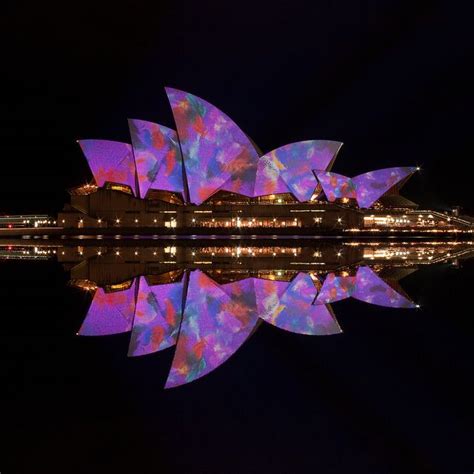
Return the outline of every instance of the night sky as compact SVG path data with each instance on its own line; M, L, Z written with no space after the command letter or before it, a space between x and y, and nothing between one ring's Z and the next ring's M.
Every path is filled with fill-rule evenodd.
M208 100L230 116L266 152L290 142L309 139L327 139L345 142L332 170L351 176L382 167L420 165L424 170L409 181L403 194L419 203L444 210L458 204L473 213L472 176L466 169L472 160L472 72L473 52L472 15L465 2L340 1L204 2L6 2L0 15L1 55L0 93L1 123L0 213L57 212L68 198L66 189L83 183L92 176L75 140L94 137L128 142L127 118L139 118L175 127L163 87L178 87ZM0 472L50 472L261 473L366 472L372 474L408 472L470 472L474 469L472 399L472 312L465 298L474 277L471 263L463 271L444 266L409 276L404 286L424 310L413 312L385 310L355 302L341 302L336 312L345 333L332 338L301 337L264 325L233 358L209 376L184 388L162 391L173 351L133 360L126 358L127 336L83 340L75 336L88 305L82 293L66 286L68 275L55 263L20 264L0 263L0 296L3 302L1 343L6 349L1 358L3 435L9 439L0 445Z

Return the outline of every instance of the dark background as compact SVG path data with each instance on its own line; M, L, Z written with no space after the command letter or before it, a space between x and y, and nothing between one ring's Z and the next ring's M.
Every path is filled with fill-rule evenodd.
M421 165L424 170L405 186L406 197L444 210L457 203L472 211L472 175L466 171L472 157L472 16L465 2L297 2L221 2L4 2L0 19L1 65L0 213L59 210L67 198L66 189L82 183L91 176L75 140L82 137L128 141L127 117L140 118L174 126L163 87L169 84L203 97L230 115L264 152L293 141L316 138L340 140L345 143L333 170L350 175L388 166ZM292 335L264 325L228 363L201 381L171 391L162 390L173 351L132 360L126 358L127 337L81 338L74 337L88 306L82 294L65 286L68 276L55 264L0 264L0 294L2 305L2 430L5 440L0 445L0 472L30 472L300 473L313 472L473 472L472 388L472 312L466 299L472 284L472 265L459 271L447 266L408 277L405 287L424 309L416 312L390 311L346 301L335 307L345 335L329 338L311 338Z

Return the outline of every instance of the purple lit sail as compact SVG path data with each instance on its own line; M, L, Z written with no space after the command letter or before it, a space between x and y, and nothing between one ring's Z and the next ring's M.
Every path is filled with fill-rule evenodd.
M276 194L282 192L292 192L299 201L309 201L317 185L317 182L312 172L313 169L326 170L331 164L343 143L323 140L309 140L285 145L261 157L259 161L256 184L256 195Z
M309 274L299 273L284 292L280 299L276 310L272 312L265 312L261 316L264 320L275 326L288 331L301 334L314 335L324 335L335 334L341 332L340 328L333 316L325 305L313 305L317 291Z
M225 189L251 196L253 195L258 154L248 138L230 118L211 104L200 98L188 93L174 89L166 88L166 92L168 96L176 123L186 171L191 202L199 204L225 185Z
M182 294L183 288L182 282L154 286L150 287L143 276L140 279L134 320L129 350L129 356L136 356L148 354L159 351L172 346L176 343L181 317Z
M257 304L258 316L263 319L269 321L276 317L284 308L280 302L280 298L289 286L289 282L261 279L255 278L254 283Z
M136 176L135 162L131 145L119 142L104 140L79 140L78 142L88 162L97 185L101 188L107 182L123 184L129 186L136 195L135 182L135 174Z
M257 305L254 282L254 278L248 278L241 280L221 285L220 287L231 299L229 310L236 318L240 320L246 325L251 324L251 320L257 320Z
M246 310L242 312L237 310L228 294L221 289L219 285L199 270L194 270L190 276L185 309L175 354L167 382L166 388L178 386L200 378L215 369L231 356L247 339L256 323L256 317Z
M129 119L129 125L136 165L140 191L140 195L143 199L150 188L175 192L183 193L183 180L182 159L178 141L177 133L173 130L157 124L145 121Z
M284 165L279 160L277 156L272 152L261 157L258 162L255 188L258 192L259 195L267 195L292 192L291 190L282 178L281 173L284 169Z
M316 300L317 304L327 304L344 299L349 298L352 294L355 288L356 278L349 276L337 276L333 273L329 273L325 279Z
M96 289L91 305L78 334L82 336L94 336L109 335L127 332L131 331L135 310L135 284L134 282L128 290L107 293L101 288Z
M356 285L355 290L352 294L352 297L370 304L396 308L413 308L417 306L414 303L401 294L396 291L384 281L369 267L359 267L356 277Z
M356 192L354 184L352 180L346 176L331 172L315 170L314 172L329 202L333 202L338 198L356 198Z
M356 190L358 206L362 208L368 208L391 188L401 181L413 174L418 169L414 167L395 167L371 171L352 178Z

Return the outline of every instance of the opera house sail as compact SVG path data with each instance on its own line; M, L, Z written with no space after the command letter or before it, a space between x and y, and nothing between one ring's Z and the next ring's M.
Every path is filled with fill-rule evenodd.
M357 235L373 232L399 233L410 232L425 234L436 232L461 234L472 230L472 219L455 212L440 212L424 209L400 194L400 189L419 168L408 163L401 166L369 171L363 170L356 177L348 177L333 170L342 142L312 139L284 145L263 153L232 119L208 102L192 94L177 89L165 88L176 126L175 130L156 123L137 119L129 119L130 140L126 143L101 139L82 139L78 142L92 173L92 181L70 190L70 201L52 222L66 234L97 232L108 234L146 233L207 234L280 234L319 235L332 234ZM2 223L14 228L40 222L39 217L31 219L9 220Z
M347 319L338 319L338 313L353 299L363 308L377 308L377 319L394 314L407 321L413 318L413 311L420 309L420 304L403 290L400 281L425 267L434 266L459 268L474 255L473 243L459 240L392 242L369 241L363 242L333 240L280 242L260 239L246 245L232 241L205 243L180 239L170 245L168 241L129 242L112 240L77 242L60 240L41 244L25 241L0 244L0 259L35 261L55 260L69 272L71 291L84 293L79 298L86 303L83 316L77 327L77 336L81 339L100 336L104 345L117 335L123 357L138 358L155 354L157 364L163 363L158 353L171 352L169 374L164 382L165 388L181 386L201 378L218 368L243 347L263 324L288 333L285 337L335 337L347 330ZM356 313L351 313L351 319L357 319Z
M130 137L127 143L102 139L83 139L77 140L93 176L88 183L69 190L70 200L56 216L0 216L0 235L7 229L9 235L26 233L70 236L84 234L117 235L248 235L279 235L360 237L374 235L395 237L444 235L448 237L467 235L473 232L473 218L461 214L460 208L440 211L422 208L399 193L403 186L420 168L403 162L400 166L361 172L352 178L333 170L342 142L312 139L291 143L263 152L231 118L210 103L190 93L171 88L165 88L177 129L138 119L128 119Z

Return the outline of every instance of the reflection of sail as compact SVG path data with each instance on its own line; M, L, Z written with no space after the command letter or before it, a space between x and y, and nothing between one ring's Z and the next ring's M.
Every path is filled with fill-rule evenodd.
M173 346L176 342L181 317L183 282L159 285L152 287L149 286L144 277L140 277L136 308L129 350L129 356L135 356L148 354Z
M411 271L405 267L385 267L378 263L374 268L359 265L355 276L353 267L345 266L322 275L318 271L277 270L231 269L227 270L219 269L209 270L216 279L198 269L186 271L183 280L179 270L139 277L129 287L127 283L116 284L115 288L127 288L121 291L109 292L100 288L96 290L92 303L79 334L84 335L107 335L131 331L129 356L146 355L176 345L173 362L165 387L170 388L191 382L213 371L238 350L263 321L290 332L308 335L330 335L342 332L332 310L331 303L352 297L370 304L398 308L413 308L417 306L404 294L397 281ZM93 286L91 280L78 280L87 290Z
M190 274L186 304L175 354L166 386L168 388L184 384L201 377L215 369L231 356L246 340L256 323L257 317L240 317L236 314L230 297L221 287L198 269Z
M400 293L396 291L379 277L371 268L365 266L363 267L359 267L356 277L356 286L355 290L352 294L353 297L360 300L371 304L389 307L400 308L414 308L416 305Z
M278 281L262 279L255 279L254 283L257 302L258 313L259 317L267 321L268 321L277 316L283 309L283 307L280 302L280 298L289 285L289 283L284 281Z
M249 278L221 285L221 288L231 299L229 310L237 319L241 320L243 324L249 324L250 321L257 318L257 306L254 282L255 278Z
M264 320L282 329L301 334L316 335L335 334L341 332L337 323L325 305L314 305L312 304L316 295L316 289L311 278L308 274L299 273L291 283L279 300L279 304L275 308L274 313L266 312L261 316Z
M326 304L348 298L352 295L356 281L355 277L345 276L337 276L333 273L329 273L325 279L317 299L317 303L322 304Z
M106 293L102 288L98 288L95 293L89 310L78 333L79 335L92 336L109 335L127 332L131 330L135 308L135 284L133 283L129 288L123 291Z

